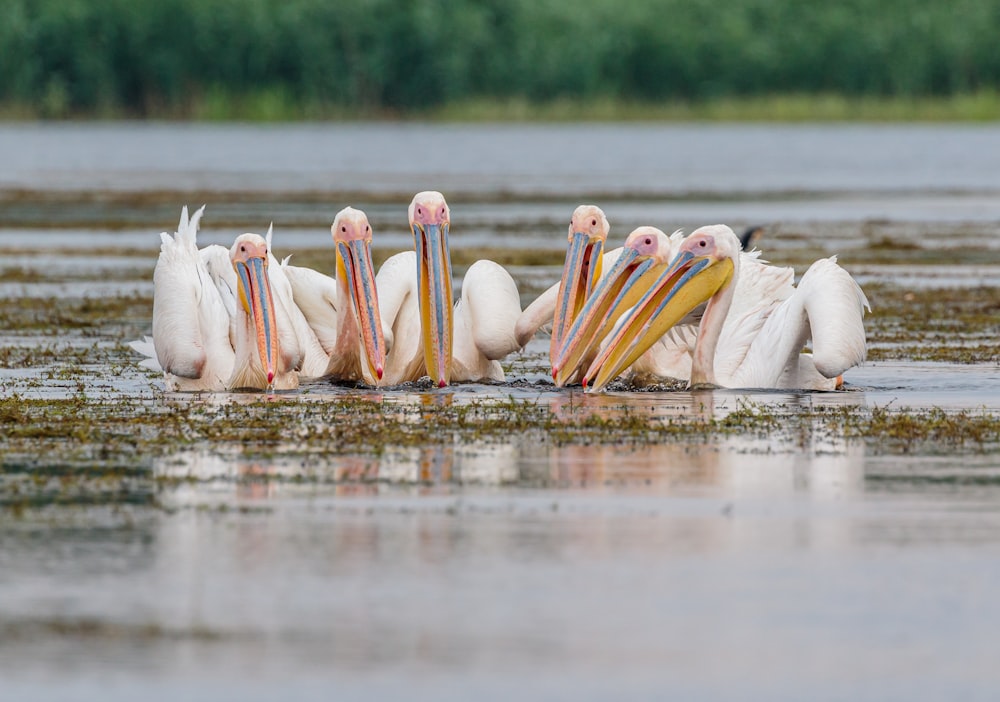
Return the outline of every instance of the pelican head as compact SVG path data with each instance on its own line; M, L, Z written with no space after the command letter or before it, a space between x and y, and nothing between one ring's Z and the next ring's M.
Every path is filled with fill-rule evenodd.
M739 238L743 250L748 251L753 249L763 236L764 228L762 225L753 225L747 227Z
M354 314L358 324L363 357L371 377L381 380L385 363L385 347L376 290L371 253L372 233L368 218L363 211L348 207L337 214L331 228L332 237L336 248L337 264L336 279L346 285Z
M449 384L452 362L453 326L452 297L452 278L448 236L450 225L450 210L442 194L435 191L424 191L415 195L409 207L409 225L414 236L417 262L418 292L425 363L428 375L441 388Z
M600 277L603 249L609 230L609 224L603 211L595 205L581 205L573 211L568 232L568 246L554 314L550 350L550 360L554 367L557 360L567 333L573 322L580 313L587 299Z
M738 265L741 243L730 228L724 225L713 225L697 229L683 241L670 263L657 274L635 282L641 289L641 297L622 319L614 335L585 373L584 384L598 392L612 379L631 365L671 327L675 325L696 307L728 287L733 278ZM706 309L705 318L711 313ZM714 355L714 347L709 352Z
M564 384L607 335L619 317L640 298L642 287L640 281L645 282L668 263L670 258L670 238L663 232L655 227L643 226L634 230L627 238L621 254L607 275L595 288L567 332L563 345L553 363L553 378L557 385Z
M275 311L268 274L268 245L264 238L255 234L248 233L238 236L230 250L230 260L237 275L240 301L255 330L257 352L267 381L268 386L272 385L278 368L279 345Z

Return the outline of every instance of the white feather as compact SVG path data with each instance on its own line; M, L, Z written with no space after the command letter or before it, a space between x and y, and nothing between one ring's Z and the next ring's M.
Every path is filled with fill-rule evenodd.
M175 234L161 233L161 250L154 272L153 337L131 343L131 347L148 358L141 363L145 367L163 369L166 389L177 391L219 391L235 387L264 387L263 370L242 367L247 361L238 362L237 351L241 343L249 348L246 326L248 322L237 294L237 279L227 248L215 245L197 250L197 234L204 206L189 217L187 207L183 208ZM269 266L278 329L280 356L275 388L297 387L300 351L289 322L290 288L273 278L274 264ZM248 358L252 355L247 348L242 354Z
M163 371L156 357L156 352L153 344L153 340L150 336L145 336L140 340L133 340L128 344L132 349L146 357L140 364L143 367L155 371Z
M841 374L864 361L867 352L863 316L869 302L858 284L832 257L815 261L802 277L797 287L791 288L785 270L733 255L735 260L732 302L720 333L716 318L699 331L699 342L718 333L718 344L714 359L714 383L726 387L761 388L832 389ZM738 250L738 240L728 227L715 226L710 228L720 249ZM740 304L740 296L751 290L764 295L755 305ZM728 295L721 291L713 298L713 304L723 304ZM803 348L809 342L812 354L803 354Z
M204 206L189 219L186 206L182 211L176 234L161 233L161 253L154 271L153 341L157 359L165 374L165 379L169 389L186 390L222 390L232 368L234 356L229 339L230 317L202 260L197 248L196 236Z
M290 285L294 301L308 323L324 352L328 355L335 349L339 317L337 280L309 268L292 266L285 262L281 266Z

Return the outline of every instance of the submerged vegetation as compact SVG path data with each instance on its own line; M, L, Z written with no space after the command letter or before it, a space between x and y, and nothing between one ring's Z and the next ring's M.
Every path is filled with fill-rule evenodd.
M502 445L533 452L556 450L562 446L611 444L626 452L664 444L695 444L707 452L727 437L768 438L768 452L796 451L831 436L863 441L874 453L962 453L1000 450L1000 416L990 412L896 409L856 406L802 408L742 403L729 412L659 415L622 402L591 401L575 392L576 402L549 405L539 401L497 397L458 401L454 395L426 395L420 401L370 392L320 399L285 397L174 398L165 402L148 398L90 397L82 393L66 399L33 399L15 394L0 399L3 458L0 467L0 505L19 510L32 505L133 503L157 504L159 491L188 481L228 479L238 482L315 481L352 484L400 480L397 474L379 469L382 454L410 450L429 451L446 447ZM228 456L228 462L282 462L296 466L287 474L256 468L233 475L154 470L154 466L192 451ZM404 480L476 481L449 470L435 476L413 471ZM523 483L531 477L514 475L510 480Z
M706 0L586 0L579 2L424 0L402 3L387 0L255 0L162 0L156 3L127 0L8 0L0 5L0 104L7 115L61 117L86 115L275 120L373 116L427 116L456 119L666 119L910 119L995 119L1000 112L1000 66L995 49L1000 12L997 0L924 1L916 4L870 0L822 4L777 0L739 0L722 7Z
M869 360L897 360L936 361L958 363L1000 363L1000 346L996 343L1000 335L1000 289L994 286L909 288L883 283L874 283L866 286L866 292L876 303L872 314L867 318L866 327L870 341Z
M551 388L544 349L507 359L508 385L437 391L421 384L376 390L305 384L298 392L278 395L163 395L157 373L142 369L127 342L148 333L151 316L151 277L156 251L109 247L87 251L97 262L54 267L47 264L57 258L72 262L80 251L57 242L53 248L20 237L13 248L0 249L7 291L0 315L0 505L13 510L56 504L163 506L163 496L186 483L217 479L255 485L272 481L302 484L460 483L481 478L459 469L456 454L501 451L515 471L499 479L530 486L567 478L531 473L532 459L596 450L631 452L672 451L712 455L728 451L796 452L844 451L846 446L863 446L870 455L1000 454L1000 416L992 411L869 406L851 402L851 393L838 393L832 403L810 394L748 402L733 394L675 393L663 403L655 395L593 396ZM947 231L915 224L868 222L858 225L821 223L819 233L787 228L767 233L761 245L768 257L794 266L800 275L814 258L840 252L843 264L861 279L874 310L866 319L870 360L934 361L997 364L1000 321L997 248L968 243L992 240L991 228L960 224ZM483 255L511 267L527 300L556 280L565 252L554 248L453 248L456 272ZM52 207L24 193L12 199L17 217L42 228L79 227L42 218L72 218L91 209L65 203ZM296 249L294 262L324 270L331 266L331 247ZM149 214L171 198L164 194L145 200L108 203L108 210ZM315 210L303 215L324 237L327 226ZM981 272L980 285L969 285L963 276L972 264ZM215 465L207 474L197 468L199 460ZM374 257L380 261L393 251L378 248ZM906 276L920 277L920 285L907 284ZM177 215L170 206L163 227Z

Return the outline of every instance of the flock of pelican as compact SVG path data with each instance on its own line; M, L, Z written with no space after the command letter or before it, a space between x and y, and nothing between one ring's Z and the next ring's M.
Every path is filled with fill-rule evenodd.
M217 245L198 248L196 238L204 207L190 216L184 207L175 234L161 233L161 251L155 268L152 337L132 344L148 367L162 370L168 391L272 390L293 389L302 377L390 386L427 377L438 387L462 381L504 381L500 360L525 346L540 329L551 328L549 357L555 385L580 384L588 391L602 391L616 377L629 376L634 384L686 380L688 387L767 388L833 390L841 385L843 372L863 362L867 350L863 320L868 301L859 286L833 257L816 260L795 286L793 269L766 264L750 243L751 229L742 241L725 225L702 226L686 237L648 226L637 227L617 250L604 251L610 227L602 209L583 204L572 213L562 277L522 311L516 282L503 267L489 260L476 261L465 274L460 301L454 302L449 242L451 211L442 193L427 191L416 194L407 210L415 248L389 257L376 274L371 256L372 230L365 212L349 207L338 213L331 228L335 251L334 277L274 258L271 233L239 235L229 250Z

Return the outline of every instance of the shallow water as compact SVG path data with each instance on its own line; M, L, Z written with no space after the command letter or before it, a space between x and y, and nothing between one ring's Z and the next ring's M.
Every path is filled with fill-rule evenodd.
M993 655L1000 526L998 484L965 486L959 481L924 485L878 479L888 466L853 446L825 447L822 455L746 455L742 446L691 455L607 457L626 480L577 481L574 471L593 472L593 458L553 457L567 474L566 486L537 488L467 484L336 487L198 485L173 497L182 507L173 514L45 512L4 525L0 652L6 690L36 698L261 699L281 694L310 699L364 699L387 694L423 699L679 696L694 698L796 699L807 689L816 699L980 697L999 683ZM984 469L997 479L996 460Z
M201 442L155 457L136 456L141 486L132 500L0 509L0 698L41 700L212 699L635 699L988 699L1000 684L993 647L1000 611L995 592L1000 575L1000 456L991 447L907 452L818 430L800 434L779 427L724 436L616 445L556 445L525 434L342 454L297 452ZM92 125L0 125L1 266L0 297L10 307L38 299L52 305L149 295L159 231L174 225L180 205L208 203L203 243L229 243L235 231L276 225L275 249L325 247L330 216L349 201L370 211L379 246L405 248L412 242L399 220L413 191L434 187L453 198L453 247L559 249L571 209L585 194L605 204L617 237L636 224L773 223L762 246L775 263L787 252L834 253L864 283L931 288L999 286L996 259L968 264L866 263L871 245L887 238L904 253L932 246L942 230L949 246L989 252L1000 246L1000 127L313 125L285 127L98 124ZM523 400L565 415L723 418L748 407L774 411L780 422L803 412L843 407L1000 412L1000 367L983 364L872 362L846 373L847 390L837 393L620 391L594 396L552 388L545 367L547 340L538 338L508 364L508 384L362 391L315 383L281 397L321 406L333 398L361 394L390 411L435 403ZM130 398L150 407L255 402L255 396L165 396L122 345L150 327L144 307L103 324L70 329L5 329L0 344L8 352L49 351L44 358L0 368L0 387L27 399ZM558 278L558 265L512 267L526 300ZM31 468L6 462L0 486L5 498L31 484ZM579 145L591 146L597 166L580 167ZM354 164L350 173L330 167L336 157ZM94 478L110 495L118 478ZM67 436L67 451L87 441Z

